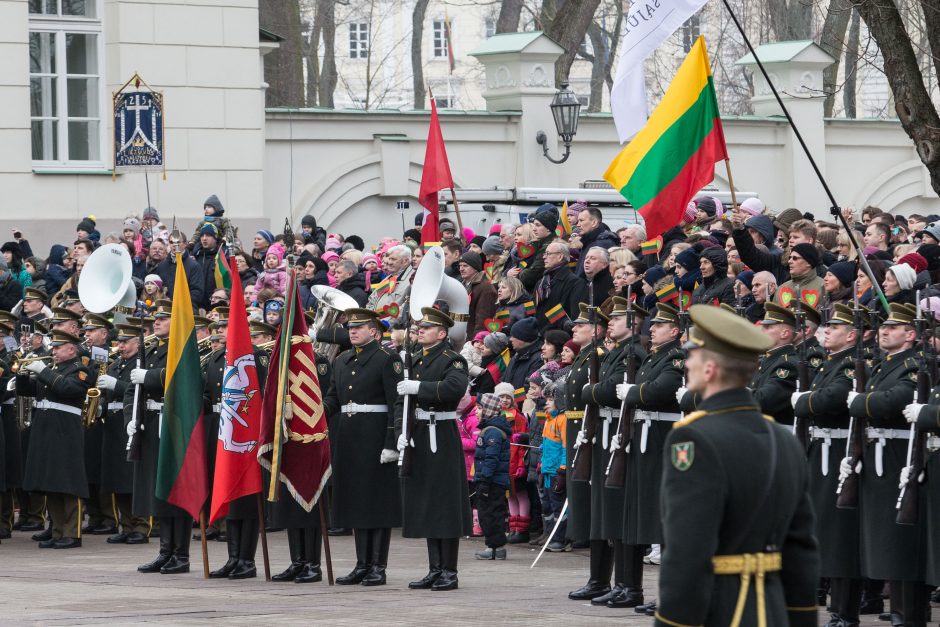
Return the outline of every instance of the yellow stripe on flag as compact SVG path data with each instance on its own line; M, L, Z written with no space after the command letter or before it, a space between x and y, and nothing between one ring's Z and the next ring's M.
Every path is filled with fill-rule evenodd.
M177 288L174 292L172 303L171 325L166 366L165 384L169 385L172 380L176 368L180 361L185 345L194 331L194 319L191 298L181 253L177 253L175 284Z

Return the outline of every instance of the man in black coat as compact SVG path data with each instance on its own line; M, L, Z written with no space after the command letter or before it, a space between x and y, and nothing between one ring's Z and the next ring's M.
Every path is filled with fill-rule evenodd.
M353 298L361 308L368 302L368 295L365 290L366 286L365 284L364 275L360 274L355 264L349 260L341 260L335 268L334 273L337 280L337 284L336 288Z
M601 211L594 207L587 207L579 213L575 232L570 239L572 247L581 249L581 253L576 271L576 275L580 277L586 277L584 266L585 253L593 247L598 247L606 250L620 245L620 238L604 224Z
M170 236L170 251L165 259L157 267L155 273L162 278L168 298L172 298L175 281L177 257L177 251L182 253L182 260L190 291L191 300L194 305L203 301L205 297L201 271L198 264L183 247L184 240L180 232L174 231Z
M215 277L215 265L219 249L218 234L216 226L210 223L206 223L201 227L199 240L193 247L191 256L198 265L200 272L200 277L202 289L202 297L200 301L193 300L193 307L207 309L209 306L209 297L216 288Z
M579 312L578 303L587 300L587 285L585 280L572 273L568 266L570 259L570 251L565 241L557 240L549 244L544 254L545 272L536 285L534 296L536 307L536 320L541 328L563 328L577 317ZM561 313L555 309L558 305L562 306Z
M579 261L582 265L583 274L588 284L592 284L592 292L595 305L599 305L607 298L613 287L613 278L609 270L610 256L606 249L595 246L583 253Z
M513 386L517 399L525 391L529 376L543 365L538 326L534 318L524 318L513 325L510 334L510 341L512 348L512 356L505 372L502 377L502 381L509 383Z

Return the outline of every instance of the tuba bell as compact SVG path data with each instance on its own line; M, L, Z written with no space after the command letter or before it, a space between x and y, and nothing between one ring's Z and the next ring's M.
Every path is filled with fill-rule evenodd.
M135 309L137 292L132 279L132 261L126 247L116 244L107 244L99 248L88 257L80 275L78 285L79 299L87 311L100 314L115 308L114 324L124 323L129 315Z
M448 334L458 352L466 340L466 329L469 316L469 304L470 297L463 285L455 279L446 275L444 271L444 255L441 247L435 246L426 251L415 274L411 290L410 315L414 321L422 320L421 308L430 307L438 300L443 300L448 304L450 317L454 320L454 324L450 329Z
M340 290L323 285L316 285L311 288L311 293L318 302L316 314L308 332L314 340L314 351L316 355L331 363L335 358L339 350L338 344L316 340L317 332L321 330L328 329L336 325L340 316L344 314L345 310L359 307L357 301Z

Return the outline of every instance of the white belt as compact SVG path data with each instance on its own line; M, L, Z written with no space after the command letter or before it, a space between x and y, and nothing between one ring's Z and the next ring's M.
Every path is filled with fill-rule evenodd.
M425 421L429 422L429 430L430 446L432 453L437 453L436 422L440 420L456 420L456 411L451 411L437 412L424 410L419 408L415 410L415 415L417 420Z
M658 421L675 422L681 419L682 415L678 413L651 411L636 409L634 413L634 422L642 422L640 448L641 454L646 452L647 447L649 427L652 421Z
M123 410L123 402L116 401L108 403L106 410L110 411L114 411Z
M45 409L61 411L80 416L83 414L81 408L46 400L43 400L34 402L34 408L39 409Z
M829 454L832 439L847 439L849 436L849 429L838 429L822 428L814 426L810 428L810 434L811 440L823 440L821 452L821 472L823 476L828 476Z
M15 404L16 400L15 398L11 398L2 402L2 405L11 405Z
M148 399L146 405L147 410L151 410L158 411L162 410L163 406L163 402L160 402Z
M368 404L360 404L351 402L341 406L340 411L347 414L362 413L388 413L388 405Z
M216 403L218 404L214 404L210 407L212 412L217 414L221 414L222 410L222 404L220 403Z
M866 436L868 440L875 441L875 472L878 477L883 476L883 450L887 440L892 439L910 439L910 431L898 429L884 429L869 427L866 430Z
M608 448L609 436L611 422L615 417L619 417L619 408L599 407L598 413L600 418L603 419L602 426L602 449L606 450Z

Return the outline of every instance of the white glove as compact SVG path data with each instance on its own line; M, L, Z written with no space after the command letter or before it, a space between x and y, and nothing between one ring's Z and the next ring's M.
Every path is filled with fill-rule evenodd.
M101 389L110 390L114 390L116 385L117 380L115 377L105 374L98 376L97 383L97 387Z
M146 373L149 372L145 369L139 368L135 368L131 370L130 379L131 383L136 385L143 384L145 379Z
M840 481L844 481L849 476L854 473L860 473L862 468L862 463L860 459L853 470L851 464L851 458L845 456L840 463Z
M37 360L29 363L24 366L23 369L29 372L33 373L38 374L45 370L47 366L41 361Z
M399 454L397 451L389 449L382 449L380 456L380 463L383 464L397 462L399 458Z
M635 384L629 383L622 383L616 385L616 393L618 400L624 400L628 394L631 388L635 387Z
M909 483L911 474L913 471L913 466L908 465L902 468L900 475L899 489L903 489ZM922 471L917 478L917 483L923 483L926 474Z
M407 445L407 442L405 434L401 434L398 439L397 448L399 452L404 451ZM383 453L384 455L384 450Z
M678 388L675 395L677 400L677 402L681 403L684 397L688 391L688 388L683 386Z
M926 405L917 403L910 403L904 408L903 413L908 423L915 423L917 420L921 409Z
M612 452L621 449L620 437L620 433L616 433L611 439L609 449Z
M396 387L398 394L405 395L410 395L417 394L419 391L420 381L406 379L398 383Z
M15 391L16 387L16 384L15 377L11 377L8 381L7 385L6 386L6 390L11 392Z
M806 394L809 394L809 392L795 392L791 394L791 406L795 409L797 404L800 397Z
M579 430L573 447L576 450L583 444L587 442L584 432Z
M850 391L848 394L847 401L847 407L851 407L852 404L855 399L859 394L859 393L854 391Z
M131 419L126 426L126 433L128 437L128 441L127 448L130 449L130 441L137 432L137 426L135 421ZM143 430L143 425L141 425L141 430Z

